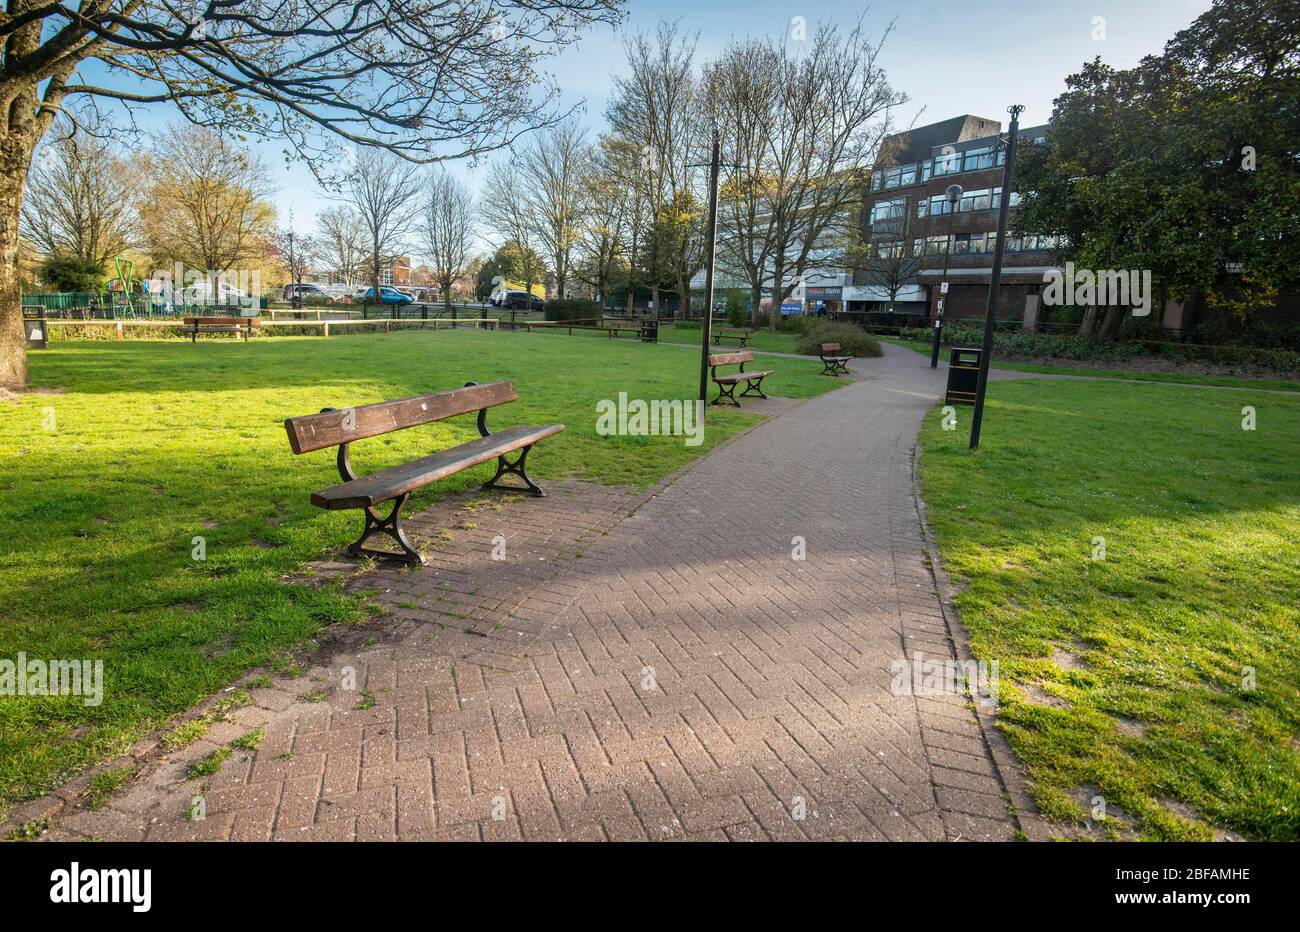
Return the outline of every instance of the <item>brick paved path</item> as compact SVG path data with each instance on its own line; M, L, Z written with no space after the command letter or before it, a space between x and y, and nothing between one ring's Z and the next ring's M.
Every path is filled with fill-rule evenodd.
M334 645L307 675L249 690L254 700L185 750L152 758L143 776L97 812L70 810L56 820L51 837L179 839L1009 839L1019 826L1006 805L1005 774L970 708L958 697L919 698L891 693L891 664L918 651L933 659L955 655L927 561L913 492L912 453L921 415L938 395L943 378L914 353L889 347L886 357L854 364L860 382L808 402L770 401L775 416L649 494L572 482L551 484L546 500L445 499L414 521L415 534L438 547L429 567L413 572L381 568L348 579L349 589L374 590L392 615ZM258 726L265 734L256 752L237 750L210 779L186 779L188 764ZM204 819L186 819L195 795L203 796ZM493 560L494 540L504 538L506 560ZM792 559L799 537L807 558Z

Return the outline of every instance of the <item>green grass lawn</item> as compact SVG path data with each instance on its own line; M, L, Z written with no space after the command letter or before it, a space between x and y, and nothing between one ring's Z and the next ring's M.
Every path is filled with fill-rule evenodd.
M1238 377L1092 368L998 360L995 355L990 368L1050 374L1061 374L1118 379L1219 386L1224 387L1300 392L1300 381L1281 379L1261 379ZM911 349L928 357L931 352L931 345L882 335L878 340ZM941 348L941 359L946 360L950 348L945 346Z
M489 412L489 427L564 422L568 430L539 444L528 464L540 481L568 475L644 488L759 418L751 413L711 408L704 445L691 448L674 437L599 437L594 403L624 391L632 398L692 398L698 386L698 355L688 349L557 335L457 330L312 338L278 337L250 341L65 341L30 356L31 384L56 393L33 392L0 406L0 535L7 544L0 574L4 603L0 658L104 659L104 704L88 708L79 697L0 697L0 816L16 800L44 794L87 765L122 753L137 739L254 666L284 664L287 651L327 623L362 617L358 604L332 588L310 589L280 582L304 562L351 542L360 530L359 512L324 512L309 505L309 492L337 482L332 450L293 457L281 421L289 416L505 378L514 379L522 400ZM352 462L364 474L477 436L473 415L357 443ZM766 389L791 397L811 397L838 384L820 377L818 362L783 361ZM439 491L468 488L491 477L487 464L437 486ZM192 560L195 536L206 538L206 560ZM436 493L417 495L416 509Z
M1030 776L1037 803L1052 818L1083 820L1079 802L1099 792L1141 838L1207 839L1218 826L1257 839L1300 839L1300 468L1300 400L1269 394L1109 383L1030 380L992 382L980 452L967 452L970 408L959 408L959 429L944 432L938 409L929 414L922 434L921 485L945 566L963 590L956 602L978 658L999 662L1002 688L999 721ZM1257 430L1241 429L1245 405L1256 410ZM1093 559L1096 538L1104 538L1105 560Z

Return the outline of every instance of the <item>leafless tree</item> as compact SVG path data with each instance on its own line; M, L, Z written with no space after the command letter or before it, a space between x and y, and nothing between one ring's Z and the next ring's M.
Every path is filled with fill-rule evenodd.
M582 183L584 157L586 153L586 133L571 120L532 136L518 157L520 179L525 188L528 222L532 225L534 238L547 260L555 279L557 297L566 297L581 225L581 212L585 202Z
M547 270L538 249L537 224L527 182L520 166L514 159L495 162L490 168L479 197L484 216L492 232L496 233L502 246L513 245L518 247L518 273L524 280L525 290L531 293L534 285L543 282Z
M661 22L653 36L639 32L626 40L629 74L616 78L606 114L613 134L640 153L638 170L628 180L647 209L635 218L640 260L648 276L654 304L658 307L660 282L673 281L688 315L690 307L689 281L703 264L705 207L704 189L709 138L702 121L704 112L695 69L695 38L683 35L677 23Z
M425 251L429 259L434 279L443 292L445 306L451 308L453 283L467 270L475 234L473 198L464 184L445 172L440 172L429 180L421 228Z
M27 193L22 212L23 233L47 255L69 255L104 268L109 259L119 256L139 241L135 213L138 178L133 166L118 154L107 138L96 134L94 124L83 130L69 122L64 132L50 138L40 147L27 181Z
M358 284L365 273L367 250L367 235L365 226L355 211L344 205L336 205L324 209L317 216L319 259L331 276L336 277L350 290Z
M380 279L382 271L406 252L423 207L419 166L383 149L367 148L357 152L354 166L344 182L342 198L357 216L365 233L366 271L373 293L366 299L382 303Z
M69 113L77 97L110 98L130 108L152 104L174 105L189 122L276 138L318 168L340 149L338 142L383 147L419 162L476 155L509 145L520 133L555 121L556 86L538 73L538 61L576 39L587 24L619 20L622 0L447 0L433 4L411 0L315 0L309 3L270 0L82 0L74 5L47 0L5 0L0 21L0 324L0 386L21 389L27 383L17 259L21 205L33 152L59 113Z
M288 273L290 285L305 282L312 264L320 253L320 244L316 237L300 233L297 229L291 212L286 226L277 231L273 245L273 251L281 266ZM294 306L300 306L301 300L295 291Z
M863 282L884 292L888 297L888 308L892 311L900 292L909 285L914 284L923 264L922 258L911 254L908 241L898 241L873 242L866 247L866 253L858 264Z
M771 327L776 328L781 303L793 292L813 264L834 263L851 231L868 171L882 139L890 130L891 111L908 99L891 87L877 59L889 29L877 41L868 36L861 18L846 34L833 24L821 24L806 42L792 43L776 38L730 49L714 78L732 81L752 61L768 59L751 93L741 91L721 98L719 125L730 128L729 150L741 166L728 178L732 196L741 206L737 223L756 225L728 236L751 265L764 258L770 263L772 307Z
M580 185L583 201L577 241L579 259L575 266L576 275L593 289L597 301L604 303L608 300L609 283L616 264L627 256L629 246L626 235L635 204L635 188L626 183L628 161L616 140L603 136L596 144L586 148Z

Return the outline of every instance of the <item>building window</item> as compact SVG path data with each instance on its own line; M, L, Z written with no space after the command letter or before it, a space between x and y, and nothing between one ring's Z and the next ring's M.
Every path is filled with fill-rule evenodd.
M874 203L871 210L870 221L873 225L881 221L897 218L904 216L906 211L907 199L904 197L879 200Z
M912 163L891 168L872 171L872 191L889 190L915 184L920 177L923 181L929 178L928 171L924 171L919 163Z
M928 236L924 240L917 238L914 243L914 255L919 256L943 255L948 248L948 236Z
M903 257L905 253L904 244L902 240L894 240L890 241L881 241L874 244L876 257L882 259L894 259Z
M937 177L942 176L959 173L961 170L962 158L960 153L953 152L952 154L936 156L933 160L933 176Z
M963 153L963 171L973 171L987 169L993 167L994 157L992 146L968 150Z

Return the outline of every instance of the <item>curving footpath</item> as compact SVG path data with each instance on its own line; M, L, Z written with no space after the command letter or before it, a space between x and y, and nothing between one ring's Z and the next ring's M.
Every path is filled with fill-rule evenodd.
M766 402L773 417L646 493L575 482L551 484L548 498L484 506L469 497L449 497L413 520L412 531L436 547L429 567L412 572L381 568L349 576L348 588L375 591L392 616L328 644L304 677L256 681L252 700L188 748L168 754L144 741L133 753L143 775L94 813L71 805L89 776L27 810L53 815L52 838L191 839L741 839L1002 840L1036 832L1016 768L1000 739L963 696L898 694L890 667L919 653L931 660L964 656L963 640L940 597L915 493L912 458L922 416L940 395L945 374L909 350L886 345L884 358L853 363L859 381L813 400ZM187 779L188 765L255 727L263 730L257 750L236 750L211 778ZM329 563L321 574L353 568Z

